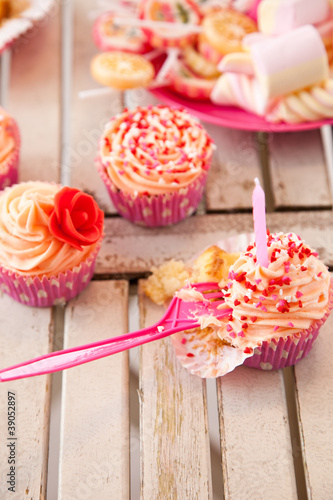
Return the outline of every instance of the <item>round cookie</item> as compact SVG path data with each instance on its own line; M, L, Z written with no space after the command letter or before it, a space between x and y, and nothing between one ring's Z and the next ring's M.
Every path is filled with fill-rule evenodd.
M225 8L208 14L204 19L202 24L203 28L203 32L207 40L216 50L222 54L227 54L233 52L243 51L242 42L245 35L257 31L257 28L255 22L247 16L239 12Z
M154 65L139 55L120 52L104 52L94 57L91 63L91 73L95 80L103 85L113 87L122 90L140 87L144 87L148 86L155 76Z

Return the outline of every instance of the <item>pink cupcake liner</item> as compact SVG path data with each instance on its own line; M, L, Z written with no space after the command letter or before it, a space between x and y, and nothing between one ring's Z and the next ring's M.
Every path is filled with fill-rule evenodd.
M112 201L119 214L128 220L134 223L150 227L158 227L172 225L192 215L196 209L203 195L207 177L207 171L203 171L201 175L192 183L187 187L182 189L178 192L158 195L139 195L135 196L118 190L111 181L99 159L96 163L99 173L106 186Z
M244 365L263 370L273 370L295 365L309 353L312 348L314 343L318 336L321 327L327 319L333 307L333 286L331 283L330 298L327 311L324 316L308 329L286 338L273 339L269 342L263 342L262 345L254 350L254 355L248 358L244 361Z
M10 155L5 164L0 170L0 190L10 186L18 182L18 170L19 162L20 148L21 142L19 129L17 124L14 119L11 119L10 126L10 132L14 139L15 143L15 149Z
M9 270L4 267L0 266L0 289L15 300L25 305L39 307L49 307L54 305L63 304L78 295L87 285L93 276L96 258L102 242L103 236L98 243L93 253L83 262L79 266L58 275L47 278L46 276L40 277L25 276L19 275Z
M317 337L319 332L319 328L312 330L312 333L303 333L303 332L292 337L282 338L268 342L265 342L259 347L254 350L254 355L248 358L244 361L244 365L263 370L273 370L282 368L293 365L297 363L306 356L311 349L313 344Z

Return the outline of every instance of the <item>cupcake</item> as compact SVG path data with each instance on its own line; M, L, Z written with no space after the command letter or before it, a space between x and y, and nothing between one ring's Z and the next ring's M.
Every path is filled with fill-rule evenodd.
M122 216L135 223L153 227L174 224L191 215L196 209L203 194L214 146L212 141L198 121L182 109L175 109L165 106L139 107L131 111L127 110L113 118L107 125L100 141L97 167L117 210Z
M1 107L0 110L0 190L17 182L18 178L18 168L20 144L20 136L18 127L14 119L7 114Z
M0 289L19 302L32 306L50 306L68 301L82 291L93 275L95 260L102 241L104 215L92 197L76 189L40 182L31 181L14 185L4 190L0 195Z
M173 342L176 349L176 353L183 365L193 373L203 377L211 377L223 375L243 363L248 366L266 370L277 369L296 364L309 353L322 325L329 315L333 302L331 278L327 268L318 258L318 254L293 233L286 234L278 233L267 236L269 264L267 268L256 265L256 246L251 243L230 268L228 284L223 283L225 303L220 306L225 310L225 319L209 324L205 323L205 327L209 326L209 331L181 333L174 336Z

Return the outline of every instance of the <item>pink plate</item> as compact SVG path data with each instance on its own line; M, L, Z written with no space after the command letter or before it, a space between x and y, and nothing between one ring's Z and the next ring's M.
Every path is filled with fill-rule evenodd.
M283 123L272 123L268 122L263 118L236 107L226 106L219 106L207 101L194 101L175 93L171 89L164 87L165 88L152 89L151 93L166 104L180 106L186 109L203 121L225 127L244 130L270 132L289 132L316 129L327 124L333 124L333 119L329 119L323 120L293 124Z
M224 127L243 130L269 132L290 132L316 129L327 124L333 124L333 118L329 119L309 122L291 124L285 123L273 123L267 122L264 118L251 113L237 107L217 105L209 101L202 101L190 99L175 92L170 87L160 87L149 90L154 96L166 104L184 108L203 121ZM152 61L155 67L156 73L161 68L166 57L166 54L162 54Z

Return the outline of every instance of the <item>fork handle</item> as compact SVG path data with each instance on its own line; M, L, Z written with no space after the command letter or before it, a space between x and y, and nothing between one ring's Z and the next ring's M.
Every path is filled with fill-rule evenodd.
M111 355L146 343L166 337L176 332L184 330L184 326L174 328L166 329L160 332L158 330L159 323L150 327L126 334L82 346L54 352L45 355L13 366L6 369L0 370L0 382L15 380L39 375L51 373L69 368ZM190 328L196 328L200 323L193 323Z

